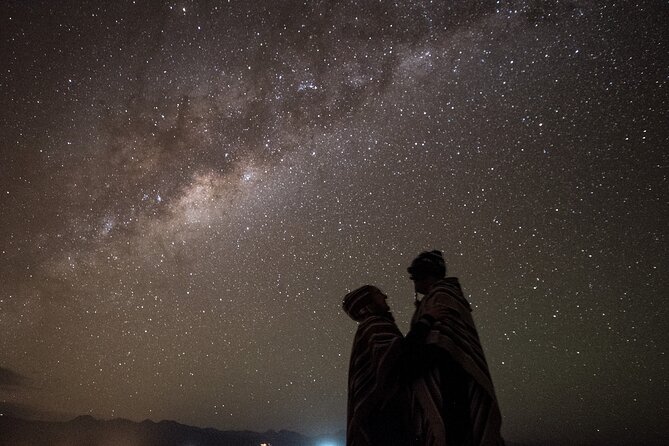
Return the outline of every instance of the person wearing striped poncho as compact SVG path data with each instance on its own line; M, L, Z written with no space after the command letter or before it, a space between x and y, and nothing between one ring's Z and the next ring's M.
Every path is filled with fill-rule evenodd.
M351 353L348 381L347 433L347 446L407 445L409 432L409 398L408 389L400 387L398 369L403 347L403 336L397 327L386 301L386 296L377 288L370 285L366 285L347 294L343 302L343 309L352 319L358 322Z
M358 325L354 339L350 360L348 382L347 431L347 446L375 446L380 445L401 446L413 445L416 437L411 427L410 394L406 379L416 358L421 358L425 339L435 321L446 316L443 309L436 307L426 312L413 323L410 331L405 338L397 327L386 301L387 296L374 286L366 285L347 294L343 302L343 309Z
M445 312L432 327L426 337L422 348L415 350L407 379L411 392L411 408L413 428L417 436L417 444L424 446L503 446L504 442L500 432L501 416L487 364L471 313L471 307L464 296L457 278L446 277L446 267L441 251L422 252L412 263L408 270L417 294L425 295L421 301L416 300L416 309L413 320L417 322L425 313L434 313L434 309L439 307Z

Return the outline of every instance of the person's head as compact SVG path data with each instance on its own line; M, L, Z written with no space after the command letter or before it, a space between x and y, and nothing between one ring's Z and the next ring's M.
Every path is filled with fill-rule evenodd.
M423 251L415 258L407 269L411 279L414 283L415 293L427 294L435 283L446 276L446 265L441 251L435 250L430 251Z
M344 311L353 319L357 321L361 321L370 314L380 314L389 312L390 308L386 302L387 296L381 290L374 286L370 285L365 285L348 293L344 298L342 306Z

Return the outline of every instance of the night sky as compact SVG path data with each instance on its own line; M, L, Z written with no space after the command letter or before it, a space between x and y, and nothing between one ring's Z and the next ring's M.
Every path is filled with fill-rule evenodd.
M668 6L666 2L522 1L509 2L393 1L3 1L0 28L0 410L41 419L68 419L85 413L99 418L162 419L217 429L289 429L312 435L345 428L347 367L355 325L339 308L345 292L369 282L385 290L401 329L406 332L413 309L413 288L405 269L420 250L441 249L470 300L500 402L506 440L614 443L669 440L668 330L667 155Z

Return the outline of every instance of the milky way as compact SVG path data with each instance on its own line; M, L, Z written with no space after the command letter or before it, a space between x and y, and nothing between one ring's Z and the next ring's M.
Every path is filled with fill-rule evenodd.
M339 309L345 292L368 282L382 287L404 332L412 313L413 291L405 270L414 255L425 249L443 249L451 274L458 276L471 302L500 402L506 438L515 441L667 441L667 289L667 8L664 2L600 5L595 2L268 1L80 2L9 2L0 20L0 174L0 272L3 284L0 296L0 410L24 416L67 419L84 413L103 418L164 419L222 429L290 429L312 434L344 429L348 357L355 326Z

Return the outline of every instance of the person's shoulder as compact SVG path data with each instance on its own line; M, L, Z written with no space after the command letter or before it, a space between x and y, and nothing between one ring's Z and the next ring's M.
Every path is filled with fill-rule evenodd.
M454 277L446 277L435 284L430 293L432 295L438 295L442 294L458 296L458 295L462 295L462 290L458 278Z
M371 315L364 320L364 321L360 323L358 329L360 333L365 333L366 336L390 335L391 337L402 336L400 331L393 319L378 315Z
M471 311L471 306L465 296L458 280L456 277L448 277L437 282L431 291L431 293L435 302L441 301L458 302L458 303Z
M456 277L446 277L439 282L441 282L450 286L455 286L460 287L459 279Z
M370 314L362 321L361 321L360 325L379 325L396 326L396 323L393 317L385 314Z

